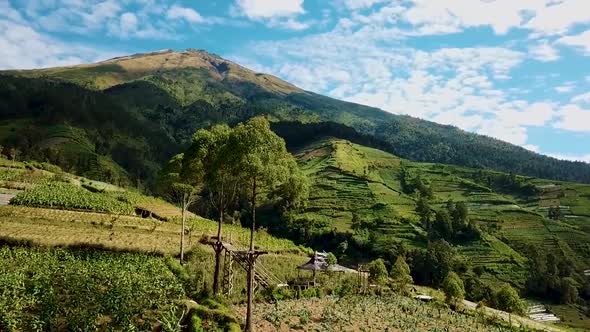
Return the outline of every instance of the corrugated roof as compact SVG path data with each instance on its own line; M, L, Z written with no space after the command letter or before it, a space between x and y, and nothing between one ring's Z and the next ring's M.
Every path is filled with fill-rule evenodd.
M330 265L327 264L326 259L328 254L324 252L320 253L316 252L307 263L302 265L296 268L301 270L318 271L324 271L345 272L350 273L357 272L356 270L348 268L338 264Z

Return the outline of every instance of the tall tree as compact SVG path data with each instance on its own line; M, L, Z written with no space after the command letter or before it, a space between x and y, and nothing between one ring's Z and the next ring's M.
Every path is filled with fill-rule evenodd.
M413 280L410 274L410 268L406 262L404 256L398 256L394 264L391 269L390 276L395 284L397 289L403 293L406 293L407 289L407 285L413 283Z
M387 281L388 275L387 268L386 268L384 260L382 258L378 258L370 263L368 267L369 267L369 280L378 284L383 284Z
M505 284L498 292L496 296L497 302L497 308L501 310L505 311L509 313L509 320L512 325L511 314L514 313L520 314L525 312L525 303L521 300L517 291L508 284Z
M443 282L443 290L445 294L446 302L450 305L456 305L454 306L460 305L464 297L465 293L464 286L463 282L457 274L453 272L449 272Z
M288 181L290 173L297 165L292 155L287 152L284 140L271 131L269 121L262 117L256 117L238 125L233 130L230 138L231 160L239 170L244 179L243 189L250 199L251 217L251 234L249 250L250 268L248 272L248 300L246 324L246 331L252 331L252 318L254 271L255 264L254 245L254 239L256 224L256 209L259 197L262 193L272 193L282 184Z
M226 125L217 125L208 130L202 129L196 132L193 136L191 145L184 155L182 175L188 175L196 171L202 173L202 181L208 195L210 205L218 212L219 216L218 221L217 238L214 248L216 254L213 287L214 294L218 294L219 290L219 279L221 264L221 255L223 250L222 239L222 227L227 209L235 204L237 187L239 182L239 174L230 159L231 153L229 143L231 133L231 129Z
M189 207L198 199L199 185L202 181L203 172L201 166L193 165L193 172L184 172L183 165L184 154L179 154L175 156L166 164L161 173L158 186L159 191L177 203L181 209L182 226L180 240L180 264L183 264L184 256L184 241L186 225L186 221Z

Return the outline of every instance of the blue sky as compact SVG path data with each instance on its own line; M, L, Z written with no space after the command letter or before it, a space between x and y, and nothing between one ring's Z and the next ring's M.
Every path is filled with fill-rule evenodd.
M305 89L337 98L378 107L395 114L407 114L498 138L538 152L566 159L590 161L590 0L226 0L222 1L202 0L167 1L157 0L0 0L0 69L35 68L93 62L120 55L165 49L205 49L257 71L273 74Z

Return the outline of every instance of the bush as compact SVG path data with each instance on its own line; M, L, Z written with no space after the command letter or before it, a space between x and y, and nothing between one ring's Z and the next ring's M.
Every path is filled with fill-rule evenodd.
M193 312L190 316L190 321L188 325L188 328L189 332L203 332L204 330L202 325L202 321L200 317Z
M373 261L369 264L369 280L378 284L382 284L386 282L388 277L388 273L383 259L380 258Z

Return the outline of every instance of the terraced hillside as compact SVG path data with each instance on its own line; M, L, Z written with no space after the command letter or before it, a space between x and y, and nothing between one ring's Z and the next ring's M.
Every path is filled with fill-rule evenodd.
M529 245L539 245L551 252L571 260L576 271L586 270L590 265L590 235L589 228L590 186L570 183L544 180L484 170L472 169L448 165L411 162L382 151L358 145L340 139L325 139L300 150L297 156L301 166L311 179L313 188L307 209L295 218L305 219L318 226L315 232L328 232L349 233L352 239L363 238L375 247L386 249L398 242L404 243L408 248L425 247L427 243L427 234L416 212L418 194L403 188L402 173L411 178L419 178L432 190L431 207L436 210L444 209L448 201L465 202L469 211L469 218L482 231L479 239L454 243L457 250L471 261L474 267L481 266L486 272L483 277L493 281L500 280L523 286L527 273L527 260L521 251ZM561 215L555 220L548 217L549 207L553 210L559 208Z

